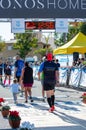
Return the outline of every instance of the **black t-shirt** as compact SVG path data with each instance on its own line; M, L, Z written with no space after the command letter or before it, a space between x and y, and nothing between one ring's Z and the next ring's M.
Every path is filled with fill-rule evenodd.
M11 65L6 65L5 68L5 74L7 75L11 75L11 71L12 67Z
M44 73L44 82L49 83L55 83L56 82L56 78L55 71L59 69L58 68L56 64L57 63L55 63L51 61L49 61L51 62L47 61L45 62L44 63L44 67L43 71Z
M24 84L33 83L33 69L30 67L25 67L24 70L23 82Z

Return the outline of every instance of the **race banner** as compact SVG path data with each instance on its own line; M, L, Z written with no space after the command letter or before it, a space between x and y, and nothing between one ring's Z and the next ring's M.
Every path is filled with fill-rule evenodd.
M86 0L0 0L0 18L85 18L86 16Z

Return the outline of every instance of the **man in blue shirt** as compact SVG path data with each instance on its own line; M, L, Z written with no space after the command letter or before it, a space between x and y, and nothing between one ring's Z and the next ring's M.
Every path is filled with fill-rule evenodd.
M15 67L15 76L17 79L19 83L19 81L21 76L22 70L24 66L24 61L20 58L19 54L16 58Z
M24 69L24 61L20 58L19 54L16 58L15 67L15 76L17 80L21 87L21 96L23 96L23 86L21 82L20 84L20 79L22 72L23 67Z
M50 107L49 112L53 112L55 109L54 103L55 99L54 89L56 84L57 76L58 68L56 64L56 63L53 62L53 55L50 53L48 53L46 57L47 61L43 62L40 66L38 73L38 77L40 81L40 73L43 72L44 74L44 91L46 91L47 99L47 101Z

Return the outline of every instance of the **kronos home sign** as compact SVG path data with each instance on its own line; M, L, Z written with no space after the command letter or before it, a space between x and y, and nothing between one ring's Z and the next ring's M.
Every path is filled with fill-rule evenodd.
M86 16L86 0L0 0L0 18L85 18Z

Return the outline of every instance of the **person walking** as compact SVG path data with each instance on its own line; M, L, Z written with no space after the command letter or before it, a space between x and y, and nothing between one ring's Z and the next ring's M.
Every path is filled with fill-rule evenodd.
M19 85L16 78L15 80L14 78L13 82L10 87L11 87L11 90L13 95L14 103L17 104L18 103L17 100L17 95L19 91Z
M55 93L54 89L56 84L57 76L58 72L57 74L58 68L56 64L56 63L53 62L53 57L52 53L48 53L46 57L47 61L43 62L40 66L38 73L38 77L40 81L40 73L43 72L44 74L44 90L46 91L47 101L49 105L50 109L49 107L49 112L53 112L55 109L54 100L55 102Z
M23 96L23 89L22 82L20 82L20 78L21 76L22 70L24 67L24 62L20 57L18 54L16 57L15 65L15 69L14 76L17 80L21 87L21 96Z
M57 82L57 86L59 86L59 78L60 74L59 70L60 68L60 64L58 59L55 60L57 61L55 61L57 65L58 69L58 74L57 79L58 77Z
M8 78L8 85L6 86L10 86L11 80L12 68L12 66L9 61L7 61L4 68L5 77L4 82L4 86L5 86L7 78Z
M2 79L4 66L3 65L2 60L0 60L0 84L3 85L3 80Z
M19 54L16 58L15 65L15 71L14 75L18 82L20 81L20 79L23 67L24 67L24 61L20 58Z
M28 93L30 97L30 101L33 102L32 95L32 91L31 91L33 83L33 70L30 66L28 62L25 62L25 67L23 68L20 80L20 83L22 81L25 91L25 103L29 102L28 101Z

